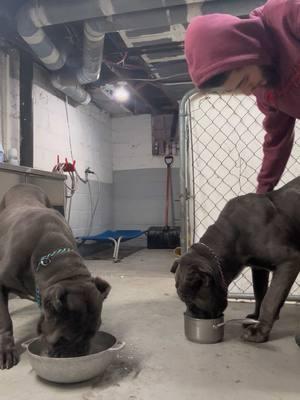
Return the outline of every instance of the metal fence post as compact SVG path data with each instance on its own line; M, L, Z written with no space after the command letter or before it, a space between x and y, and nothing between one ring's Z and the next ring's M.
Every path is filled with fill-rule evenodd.
M187 103L194 94L198 93L198 89L192 89L183 97L180 103L179 111L180 147L180 195L181 217L181 246L182 254L188 250L187 231L187 221L186 202L188 198L186 179L187 165L186 166L187 158L187 139L186 124L187 118L186 107Z

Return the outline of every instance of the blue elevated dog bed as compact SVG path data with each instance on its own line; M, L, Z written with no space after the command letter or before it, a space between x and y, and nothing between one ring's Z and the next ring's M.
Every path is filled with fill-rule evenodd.
M119 252L120 243L123 242L134 239L146 233L145 231L137 230L119 230L111 231L113 230L108 230L96 235L84 236L77 238L83 241L91 240L90 241L104 242L102 243L109 242L113 242L114 246L113 258L114 262L118 262L119 260L118 256Z

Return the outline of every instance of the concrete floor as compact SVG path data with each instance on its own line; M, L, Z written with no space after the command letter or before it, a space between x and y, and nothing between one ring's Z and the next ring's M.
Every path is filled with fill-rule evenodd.
M226 327L225 342L212 345L201 345L188 342L183 335L183 315L184 307L175 294L173 275L168 272L173 258L171 251L157 250L142 250L124 259L119 265L105 260L86 261L94 275L98 274L110 281L113 289L104 307L102 329L111 333L127 343L118 360L106 372L103 376L85 383L72 385L61 385L48 383L36 377L30 366L26 355L22 354L20 363L11 370L0 372L0 399L27 400L68 400L188 400L192 399L215 400L286 400L299 399L300 387L300 350L295 344L294 335L300 316L300 306L286 305L273 331L270 342L259 345L245 343L240 340L241 328L238 324ZM12 299L11 307L15 330L15 336L18 343L35 336L35 325L39 312L37 306L27 301ZM227 319L244 317L252 308L252 304L231 303L226 312Z

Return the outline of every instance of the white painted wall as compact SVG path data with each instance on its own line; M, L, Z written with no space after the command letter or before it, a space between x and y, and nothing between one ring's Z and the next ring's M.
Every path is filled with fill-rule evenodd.
M166 166L162 157L156 156L152 156L152 138L151 115L140 115L112 119L113 159L114 180L113 203L114 228L119 229L146 229L154 225L164 225L164 215L166 183ZM179 195L179 182L178 173L179 157L176 157L173 167L173 183L174 199L178 201ZM179 224L179 202L174 202L175 214L175 224Z
M91 232L95 233L112 228L112 183L113 179L112 160L111 117L106 113L101 111L93 105L75 107L68 104L69 124L68 128L65 102L55 95L53 88L46 74L36 67L34 71L33 104L34 128L34 168L52 171L58 153L63 161L66 156L71 161L69 137L70 132L74 158L77 162L76 167L82 177L84 177L84 170L89 167L96 172L99 183L95 175L90 175L90 192L87 184L78 183L78 189L73 197L70 224L76 236L86 234L90 220L91 199L94 207L99 194L99 202ZM19 74L19 59L17 50L9 50L9 78L7 85L3 85L6 57L4 51L0 50L0 80L2 84L0 88L3 92L0 98L0 143L3 135L8 148L16 147L20 155Z
M151 115L145 114L146 115L120 117L122 118L112 118L113 161L113 171L124 170L154 168L165 168L163 157L152 156L152 138ZM175 157L174 167L179 167L179 157Z
M42 170L51 171L56 162L58 153L62 161L66 156L70 161L71 157L69 137L70 132L74 158L77 162L76 166L80 174L84 177L84 171L88 166L97 173L100 183L100 203L91 232L95 233L112 228L113 220L113 171L134 171L135 175L125 173L125 178L121 177L121 193L127 198L114 199L115 212L116 218L115 227L147 227L151 224L162 224L165 192L165 165L162 157L152 157L151 115L135 116L111 119L108 114L102 112L93 105L75 107L71 105L67 105L69 117L69 127L67 123L66 105L64 101L56 95L46 74L36 67L34 73L33 102L34 130L34 167ZM90 216L90 195L87 185L80 183L78 189L73 198L70 223L76 237L87 233ZM11 144L19 148L19 109L18 78L15 83L11 87L10 104L11 112L9 120L12 134ZM95 205L99 189L98 183L92 174L91 179L92 200ZM133 187L135 194L126 188L126 182L136 177L140 180ZM131 215L135 215L135 221L126 213L126 206L133 206ZM117 218L125 215L129 216L126 221ZM174 185L176 193L179 185ZM178 181L178 172L174 180ZM134 196L134 203L129 196ZM14 74L19 70L16 66ZM174 164L176 168L177 159Z
M84 175L84 171L88 166L97 172L101 182L112 183L112 153L111 130L111 121L108 114L100 111L97 107L92 104L87 106L79 106L75 107L65 102L37 85L34 85L33 89L34 109L34 128L35 132L34 147L34 163L36 167L51 170L56 163L56 157L58 153L62 161L66 156L70 161L71 157L70 136L73 153L73 156L76 161L76 168L81 175ZM67 114L68 112L69 126L67 122Z
M100 199L91 233L98 233L106 229L110 229L112 224L112 156L111 123L110 116L93 105L75 107L67 103L67 110L65 102L38 84L35 84L33 90L34 116L34 168L51 171L56 162L56 158L59 153L61 161L66 157L71 160L71 153L69 139L70 134L72 144L73 156L76 161L76 167L80 175L84 178L84 171L88 167L95 171L100 182L100 188L94 175L90 175L92 196L94 205L100 189ZM90 196L88 186L80 182L78 188L73 198L70 224L76 236L86 234L90 218ZM69 127L67 121L67 112L68 110Z

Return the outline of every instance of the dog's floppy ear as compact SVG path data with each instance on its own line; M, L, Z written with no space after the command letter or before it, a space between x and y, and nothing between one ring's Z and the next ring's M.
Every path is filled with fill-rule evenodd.
M197 265L191 265L189 277L189 280L192 282L197 283L198 286L209 287L212 281L212 278L209 273L206 272L201 270L201 268Z
M105 299L106 299L111 289L111 287L109 283L101 278L97 277L95 277L94 280L95 285L97 289L98 289L101 294L104 300Z
M57 311L55 312L59 312L63 309L64 303L64 301L66 297L67 292L65 288L63 288L60 284L56 284L56 285L51 286L47 291L45 295L43 304L45 309L52 310L50 309Z
M178 267L180 263L179 264L179 260L175 260L170 270L170 272L175 273L176 273Z

